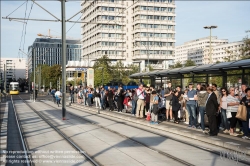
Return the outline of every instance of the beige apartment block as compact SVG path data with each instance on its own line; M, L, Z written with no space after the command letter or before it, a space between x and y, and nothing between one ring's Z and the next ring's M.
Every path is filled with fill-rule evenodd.
M201 38L193 40L186 42L182 45L178 46L176 46L175 51L175 63L179 61L180 62L183 64L189 59L193 61L197 65L209 64L210 62L210 37L204 37L206 38ZM212 52L215 46L223 45L228 43L228 40L226 39L219 39L215 36L212 36L211 39L211 52Z

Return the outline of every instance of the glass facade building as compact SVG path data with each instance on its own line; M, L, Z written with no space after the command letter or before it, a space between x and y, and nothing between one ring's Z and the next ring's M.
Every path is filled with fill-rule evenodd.
M28 49L29 55L28 62L29 68L29 72L32 72L33 68L33 58L35 55L36 59L36 66L40 64L45 64L51 66L58 64L60 65L62 60L61 55L62 57L61 50L62 45L61 43L61 39L40 38L36 38L34 42ZM80 42L80 40L66 40L66 48L67 46L66 53L66 57L67 55L66 61L67 59L66 64L70 61L80 61L81 59L81 52L82 46ZM33 50L32 52L32 48L34 48Z

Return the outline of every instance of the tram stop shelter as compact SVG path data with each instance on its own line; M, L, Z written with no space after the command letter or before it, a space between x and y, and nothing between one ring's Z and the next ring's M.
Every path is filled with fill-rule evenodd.
M207 64L199 66L193 66L178 68L169 69L146 72L137 73L130 75L130 78L135 79L140 79L140 83L141 81L150 79L150 83L154 86L158 85L162 87L164 82L166 83L167 79L175 85L179 85L183 87L187 86L189 82L196 83L215 83L219 86L223 86L225 87L238 85L244 83L250 85L250 59L246 59L242 60L228 62L224 62L213 64Z

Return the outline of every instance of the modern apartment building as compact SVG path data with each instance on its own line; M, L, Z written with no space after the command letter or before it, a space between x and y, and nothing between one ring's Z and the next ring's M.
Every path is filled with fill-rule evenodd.
M141 61L141 66L145 67L148 63L155 68L159 68L160 69L165 68L164 63L165 60L172 60L175 44L175 4L173 0L138 0L140 1L133 0L129 1L123 0L95 0L97 1L84 0L81 5L84 10L81 19L84 23L82 23L82 30L83 58L94 61L106 54L113 62L120 60L129 62L137 61Z
M6 81L10 80L10 79L14 80L18 80L20 78L25 79L23 78L27 78L27 68L26 59L22 58L1 58L1 62L0 71L2 78L3 81L4 79L4 66L5 64L6 76Z
M210 37L204 37L206 38L202 38L193 40L186 42L182 45L178 46L175 47L175 63L179 61L180 62L183 64L189 59L196 63L196 65L210 64ZM219 39L215 36L212 36L211 39L211 47L213 51L214 47L220 45L229 43L227 39Z
M29 73L31 73L33 69L33 57L37 58L36 59L36 63L35 61L36 66L40 64L46 64L50 66L57 64L61 64L61 55L62 57L61 49L62 45L61 43L61 39L41 38L36 38L34 42L28 49L28 55L29 55L28 59ZM67 60L66 64L69 61L80 61L81 59L81 51L82 44L81 46L80 40L66 40L66 52ZM33 52L32 50L33 47Z
M243 41L239 41L237 42L233 42L221 45L215 46L213 48L212 55L212 59L213 63L217 62L232 61L239 60L241 56L241 48L244 47L244 43Z

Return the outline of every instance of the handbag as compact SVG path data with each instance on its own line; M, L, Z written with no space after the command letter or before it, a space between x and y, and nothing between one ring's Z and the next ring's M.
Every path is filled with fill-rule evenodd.
M247 119L247 110L245 105L239 105L238 110L236 116L236 118L242 121L246 121Z
M230 111L226 111L226 115L227 119L231 118L232 116L231 112Z

